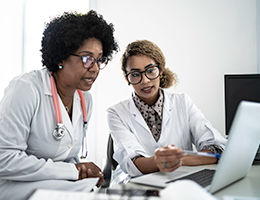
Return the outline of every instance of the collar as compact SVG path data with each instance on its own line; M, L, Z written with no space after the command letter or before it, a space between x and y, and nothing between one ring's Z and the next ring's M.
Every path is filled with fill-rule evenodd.
M43 84L43 90L45 95L52 96L51 88L50 77L51 75L47 68L43 68L41 71L41 75ZM74 99L76 97L79 101L80 99L80 98L77 92L78 91L75 91L74 95ZM76 92L76 96L75 94Z
M149 112L151 113L155 112L159 115L160 119L162 119L162 115L164 100L164 95L163 90L160 89L159 92L159 97L156 102L152 105L151 106L146 103L139 98L135 93L132 94L132 98L136 106L141 113Z
M51 89L50 76L50 72L46 69L48 68L45 68L41 70L41 74L43 85L43 90L45 95L49 95L52 96Z

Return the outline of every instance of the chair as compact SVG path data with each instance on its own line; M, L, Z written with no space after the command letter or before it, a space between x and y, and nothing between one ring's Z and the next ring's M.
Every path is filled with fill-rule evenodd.
M109 187L111 179L112 170L115 170L118 164L113 158L114 151L113 144L113 140L110 134L109 134L107 146L107 155L106 164L103 170L104 177L104 181L101 186L102 188L106 188Z

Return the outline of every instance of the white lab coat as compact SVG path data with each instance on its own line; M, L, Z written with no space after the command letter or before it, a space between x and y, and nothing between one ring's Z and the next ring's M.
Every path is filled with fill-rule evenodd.
M34 71L20 76L12 80L6 90L3 98L0 104L0 199L26 199L31 192L37 188L72 190L84 190L84 181L74 181L78 179L78 172L74 164L79 161L78 154L82 145L82 139L84 134L83 123L83 115L79 95L75 92L74 97L72 123L60 98L59 101L63 123L66 128L65 136L59 141L54 138L52 133L56 125L56 116L52 97L49 74L46 68L41 70ZM89 121L92 110L92 98L89 92L84 92L87 109L87 120Z
M114 141L114 153L113 157L119 164L118 169L114 172L113 177L119 179L115 182L120 182L124 181L120 176L120 169L131 177L138 176L142 174L133 163L131 159L137 155L141 155L145 157L153 156L156 149L171 144L173 144L178 147L187 150L192 150L192 145L193 143L199 152L206 145L216 144L223 147L226 141L217 130L213 128L209 121L205 119L205 118L198 108L193 104L191 100L187 95L170 93L164 91L165 97L163 109L162 127L160 139L156 142L147 124L133 101L132 97L113 106L108 109L108 122L111 134Z

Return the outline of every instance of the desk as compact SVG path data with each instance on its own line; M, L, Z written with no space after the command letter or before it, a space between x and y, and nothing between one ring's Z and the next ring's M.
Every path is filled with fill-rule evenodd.
M220 200L222 200L224 196L228 195L231 196L239 196L256 197L260 197L260 164L256 165L253 165L248 175L244 178L223 189L213 195ZM145 197L137 198L139 197L124 198L118 195L116 196L107 196L104 194L99 194L95 192L91 193L76 192L68 191L43 190L39 190L38 193L34 194L29 200L50 199L56 200L59 199L86 199L90 200L103 199L108 199L106 200L115 199L119 200L126 199L139 199L137 200L144 199L148 200L150 199ZM131 183L128 183L124 185L116 185L111 188L118 189L122 189L123 186L125 190L126 189L159 189L157 188ZM195 168L200 168L204 167L211 168L215 168L217 165L206 165L202 166L198 166ZM153 198L153 200L159 200L159 198Z
M260 197L260 163L253 165L250 170L250 171L246 177L240 180L235 182L232 184L213 194L213 195L219 199L223 199L223 196L229 195L230 196L241 196L256 197ZM130 182L124 186L128 189L137 189L135 188L142 189L158 189L158 188L147 186L136 184ZM216 165L210 165L210 168L216 168ZM200 166L200 168L205 168L209 167L207 165L205 166Z

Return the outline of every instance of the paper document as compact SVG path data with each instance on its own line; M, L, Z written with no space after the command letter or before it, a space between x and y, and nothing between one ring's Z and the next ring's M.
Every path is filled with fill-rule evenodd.
M90 193L84 192L72 192L66 191L48 190L37 190L34 194L29 200L64 200L62 199L71 200L129 200L130 198L129 196L111 195L101 193L89 192ZM149 197L139 196L138 196L131 197L131 200L159 200L159 198L157 197Z
M49 200L68 199L73 199L75 200L79 198L82 198L82 194L83 195L89 194L86 192L90 192L95 186L98 180L98 178L88 178L86 179L80 180L73 183L74 184L79 184L85 186L84 191L85 192L75 192L66 190L66 191L61 190L41 189L36 190L33 194L29 199L30 200ZM65 197L67 198L64 198Z

